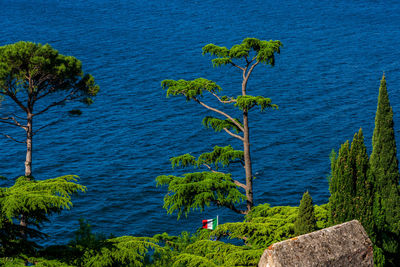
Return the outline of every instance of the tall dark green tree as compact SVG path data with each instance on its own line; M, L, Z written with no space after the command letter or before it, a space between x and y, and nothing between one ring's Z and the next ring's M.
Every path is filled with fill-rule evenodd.
M384 266L395 266L400 260L399 241L400 243L400 197L398 185L399 185L399 175L397 153L394 131L393 112L389 100L386 84L385 76L383 75L380 85L379 91L378 102L375 120L375 127L373 135L372 144L373 149L370 159L371 172L373 176L374 192L374 212L376 239L374 244L383 250L385 260L377 264Z
M331 213L330 220L331 224L336 224L344 222L352 219L352 198L354 194L354 190L353 171L351 167L350 150L349 143L347 140L341 147L337 156L332 152L331 159L331 167L330 188L329 188L331 195L329 199Z
M360 221L369 236L373 236L373 227L374 223L373 214L373 187L369 164L369 159L364 141L362 129L360 128L359 132L354 135L351 145L350 153L354 187L353 204L351 204L353 213L351 217Z
M369 160L364 141L362 129L354 135L350 149L348 140L342 145L337 158L334 154L331 160L331 173L330 188L331 196L329 201L331 213L330 220L332 224L337 224L356 219L361 222L369 235L373 233L373 225L372 208L373 198L372 183L369 168Z
M208 116L203 119L204 125L217 131L223 131L240 141L244 151L234 150L230 147L215 147L213 152L202 154L197 159L191 155L187 154L172 159L172 165L203 167L207 169L207 172L202 172L186 174L182 177L174 176L157 176L157 185L169 185L169 191L164 200L164 206L169 212L178 211L178 217L182 212L186 213L190 210L198 208L202 209L211 203L229 208L234 211L243 214L248 213L254 204L253 193L253 177L250 147L250 128L249 119L250 113L257 105L262 111L268 108L277 108L268 97L249 95L247 85L250 77L255 67L262 64L274 66L275 60L275 54L280 52L281 41L264 41L253 38L246 38L239 44L235 45L229 49L225 47L209 44L203 47L203 54L209 54L215 57L212 61L214 67L229 65L238 69L242 78L239 95L224 96L220 94L222 88L214 82L203 78L199 78L191 81L181 80L162 80L162 87L167 90L167 96L180 96L189 101L193 101L220 118ZM244 181L232 178L230 174L224 173L218 170L218 165L226 166L235 163L240 164L244 171ZM227 105L232 104L238 109L239 119L221 109L211 106L203 96L207 94L220 103ZM244 200L246 201L246 209L237 208L237 204ZM239 190L244 191L244 196Z
M308 191L303 194L303 195L302 199L301 199L298 213L294 226L295 235L301 235L309 233L314 231L317 229L316 220L313 203L311 196Z

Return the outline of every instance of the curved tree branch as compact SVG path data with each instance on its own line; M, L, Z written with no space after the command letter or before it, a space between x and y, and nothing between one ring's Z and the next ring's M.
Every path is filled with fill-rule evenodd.
M195 97L193 97L194 102L195 101L204 107L210 110L220 114L224 116L230 120L243 132L244 132L244 128L235 120L230 116L224 112L214 108L207 105L206 104Z
M246 190L247 188L248 187L244 184L239 182L240 181L234 180L233 181L235 184L236 185Z
M235 138L240 139L238 140L244 141L244 138L238 135L233 133L226 128L223 128L227 133Z
M11 140L12 140L18 143L26 143L26 141L21 141L17 140L14 138L6 134L0 133L2 135L10 139Z
M24 129L25 131L27 128L27 126L22 125L13 117L3 117L5 118L0 118L0 123L5 123L20 127ZM7 121L9 120L13 120L13 122Z
M227 101L222 100L218 95L213 92L209 92L216 97L219 101L220 102L226 104L230 103L234 103L237 102L236 99L232 99Z
M58 121L54 121L52 122L47 124L41 127L33 132L33 135L36 135L36 133L45 128L52 125L56 124Z
M73 99L73 95L78 91L74 90L63 99L57 102L54 102L42 110L37 113L33 114L32 115L32 116L36 116L41 114L45 112L52 107L57 106L62 104L68 100L69 100Z
M246 69L236 64L231 61L230 63L235 67L236 67L242 70L242 71L246 71L244 70Z
M248 214L248 211L246 210L238 210L232 203L228 204L221 204L221 202L217 200L215 201L214 201L218 206L222 206L226 207L239 214L244 214L242 215Z
M2 93L8 96L22 109L27 113L28 113L28 111L27 107L24 106L18 99L15 95L16 94L14 94L9 91L5 91L7 92Z

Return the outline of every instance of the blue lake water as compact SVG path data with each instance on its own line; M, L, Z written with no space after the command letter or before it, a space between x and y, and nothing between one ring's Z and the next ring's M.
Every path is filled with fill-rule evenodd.
M394 116L397 142L400 137L400 4L396 1L302 1L298 0L242 1L173 1L150 0L146 1L107 1L103 0L71 1L64 0L0 1L0 46L23 40L50 44L63 54L75 56L82 61L84 70L94 76L101 90L93 105L78 118L62 117L63 108L55 109L34 123L38 127L46 122L59 121L34 138L33 173L38 180L68 174L80 175L80 183L88 187L87 193L75 196L73 209L52 217L52 223L44 225L43 230L51 235L49 242L63 242L71 238L80 217L87 218L96 231L118 235L152 235L163 232L177 234L182 231L194 231L201 226L201 219L213 217L218 214L222 223L243 219L231 211L211 208L202 214L196 212L177 221L175 215L167 215L162 206L166 188L156 188L154 178L162 174L181 173L170 169L169 157L191 152L195 155L211 150L214 145L230 145L241 150L240 142L223 133L215 133L201 127L201 119L209 114L196 104L180 98L167 98L159 83L164 79L191 79L202 77L216 81L228 94L239 95L241 73L232 67L213 69L209 56L201 56L201 48L209 43L230 47L249 36L265 40L281 40L284 46L274 68L258 66L249 83L249 94L270 97L280 110L251 113L252 156L255 175L255 199L257 204L268 203L272 205L297 205L304 191L309 190L316 204L326 203L329 197L327 178L330 170L329 154L363 127L369 154L380 79L385 71ZM13 179L23 173L25 152L23 144L17 144L2 137L0 141L0 174ZM0 132L22 137L21 130L0 125ZM0 108L0 115L7 111L7 101ZM244 174L232 168L233 174L238 178Z

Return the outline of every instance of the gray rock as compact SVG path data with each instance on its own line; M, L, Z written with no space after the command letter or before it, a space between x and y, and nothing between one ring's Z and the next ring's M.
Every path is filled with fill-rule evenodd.
M373 253L372 244L363 227L356 219L345 223L303 235L271 245L268 249L265 250L259 262L259 267L290 267L292 266L305 267L321 266L326 267L346 267L355 266L360 267L369 266L373 267Z

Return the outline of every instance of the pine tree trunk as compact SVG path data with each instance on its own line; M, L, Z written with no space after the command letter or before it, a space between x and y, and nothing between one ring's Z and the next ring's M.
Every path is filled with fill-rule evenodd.
M246 185L246 189L247 207L247 211L249 212L253 206L253 185L252 168L250 152L250 146L248 118L248 112L244 110L243 115L244 137L243 145L244 147L244 159L245 163Z
M249 133L248 114L248 110L244 108L243 113L243 118L244 138L243 142L244 150L245 173L246 177L246 193L247 203L246 208L248 213L254 205L253 200L253 185L252 168L250 152L250 138ZM246 76L244 71L243 75L244 79L242 83L242 95L244 96L246 95L247 83L251 70Z
M27 135L26 143L27 147L26 155L25 168L25 175L29 181L32 174L32 142L33 136L32 119L32 115L33 114L29 113L27 115L27 131L26 129Z
M27 127L26 131L27 135L26 143L27 147L26 153L25 170L25 176L27 180L31 180L32 174L32 141L33 137L32 118L32 113L28 112L27 117ZM20 226L25 227L27 227L27 223L26 218L23 214L21 214L20 219ZM25 239L27 238L26 233L23 229L21 232L23 238Z

